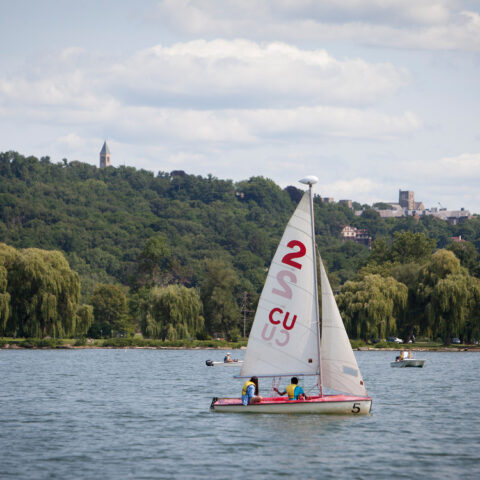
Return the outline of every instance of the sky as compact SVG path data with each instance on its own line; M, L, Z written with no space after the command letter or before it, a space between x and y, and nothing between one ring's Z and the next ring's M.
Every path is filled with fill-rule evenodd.
M0 151L16 151L23 155L49 156L53 162L77 160L97 165L104 140L108 142L114 166L125 165L156 172L183 170L190 174L242 181L256 175L269 178L282 187L298 184L297 179L314 174L320 179L314 191L322 196L368 203L398 201L398 190L412 190L425 207L463 208L480 214L480 0L235 0L16 0L0 0Z

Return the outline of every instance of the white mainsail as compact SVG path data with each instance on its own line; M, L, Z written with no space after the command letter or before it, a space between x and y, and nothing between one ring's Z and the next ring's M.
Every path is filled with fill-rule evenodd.
M249 339L240 376L269 376L314 375L319 373L318 334L318 322L315 303L315 288L314 272L315 264L312 237L312 224L313 220L310 210L310 195L307 191L303 196L288 224L271 264L265 284L260 298Z
M320 277L322 297L322 324L321 347L321 361L322 385L333 390L356 395L366 396L367 392L339 311L330 285L328 279L322 260L320 258Z

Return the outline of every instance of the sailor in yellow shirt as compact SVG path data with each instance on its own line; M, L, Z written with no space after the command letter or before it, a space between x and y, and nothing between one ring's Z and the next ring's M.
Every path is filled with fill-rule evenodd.
M244 384L242 391L242 401L243 405L253 404L256 403L261 403L262 397L258 395L259 391L258 386L258 378L255 376L248 381Z
M285 391L281 392L275 387L272 389L277 393L282 396L288 393L288 399L291 400L306 399L308 398L305 393L302 387L298 386L298 377L291 377L291 385L287 386Z

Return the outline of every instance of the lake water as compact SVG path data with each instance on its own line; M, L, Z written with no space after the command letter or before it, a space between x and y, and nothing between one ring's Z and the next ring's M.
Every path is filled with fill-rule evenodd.
M480 353L418 353L416 357L428 359L424 369L394 369L389 366L396 352L355 352L369 393L373 398L372 414L367 416L253 415L210 413L209 408L212 396L238 396L243 382L232 378L237 368L205 367L205 359L221 360L225 352L208 350L182 351L172 350L0 350L0 478L47 479L248 479L269 479L298 477L304 479L467 479L480 477ZM233 350L233 357L242 358L243 352Z

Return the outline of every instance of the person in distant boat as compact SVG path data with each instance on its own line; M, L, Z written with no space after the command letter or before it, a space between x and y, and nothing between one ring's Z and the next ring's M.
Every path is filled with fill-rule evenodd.
M285 391L281 392L275 387L272 389L281 396L288 394L288 399L291 400L308 399L302 387L298 386L298 377L291 377L291 385L287 386Z
M224 358L224 363L229 363L234 361L231 358L231 354L229 351Z
M258 377L252 376L244 385L242 391L242 401L243 405L253 404L261 402L262 398L259 394L258 381Z

